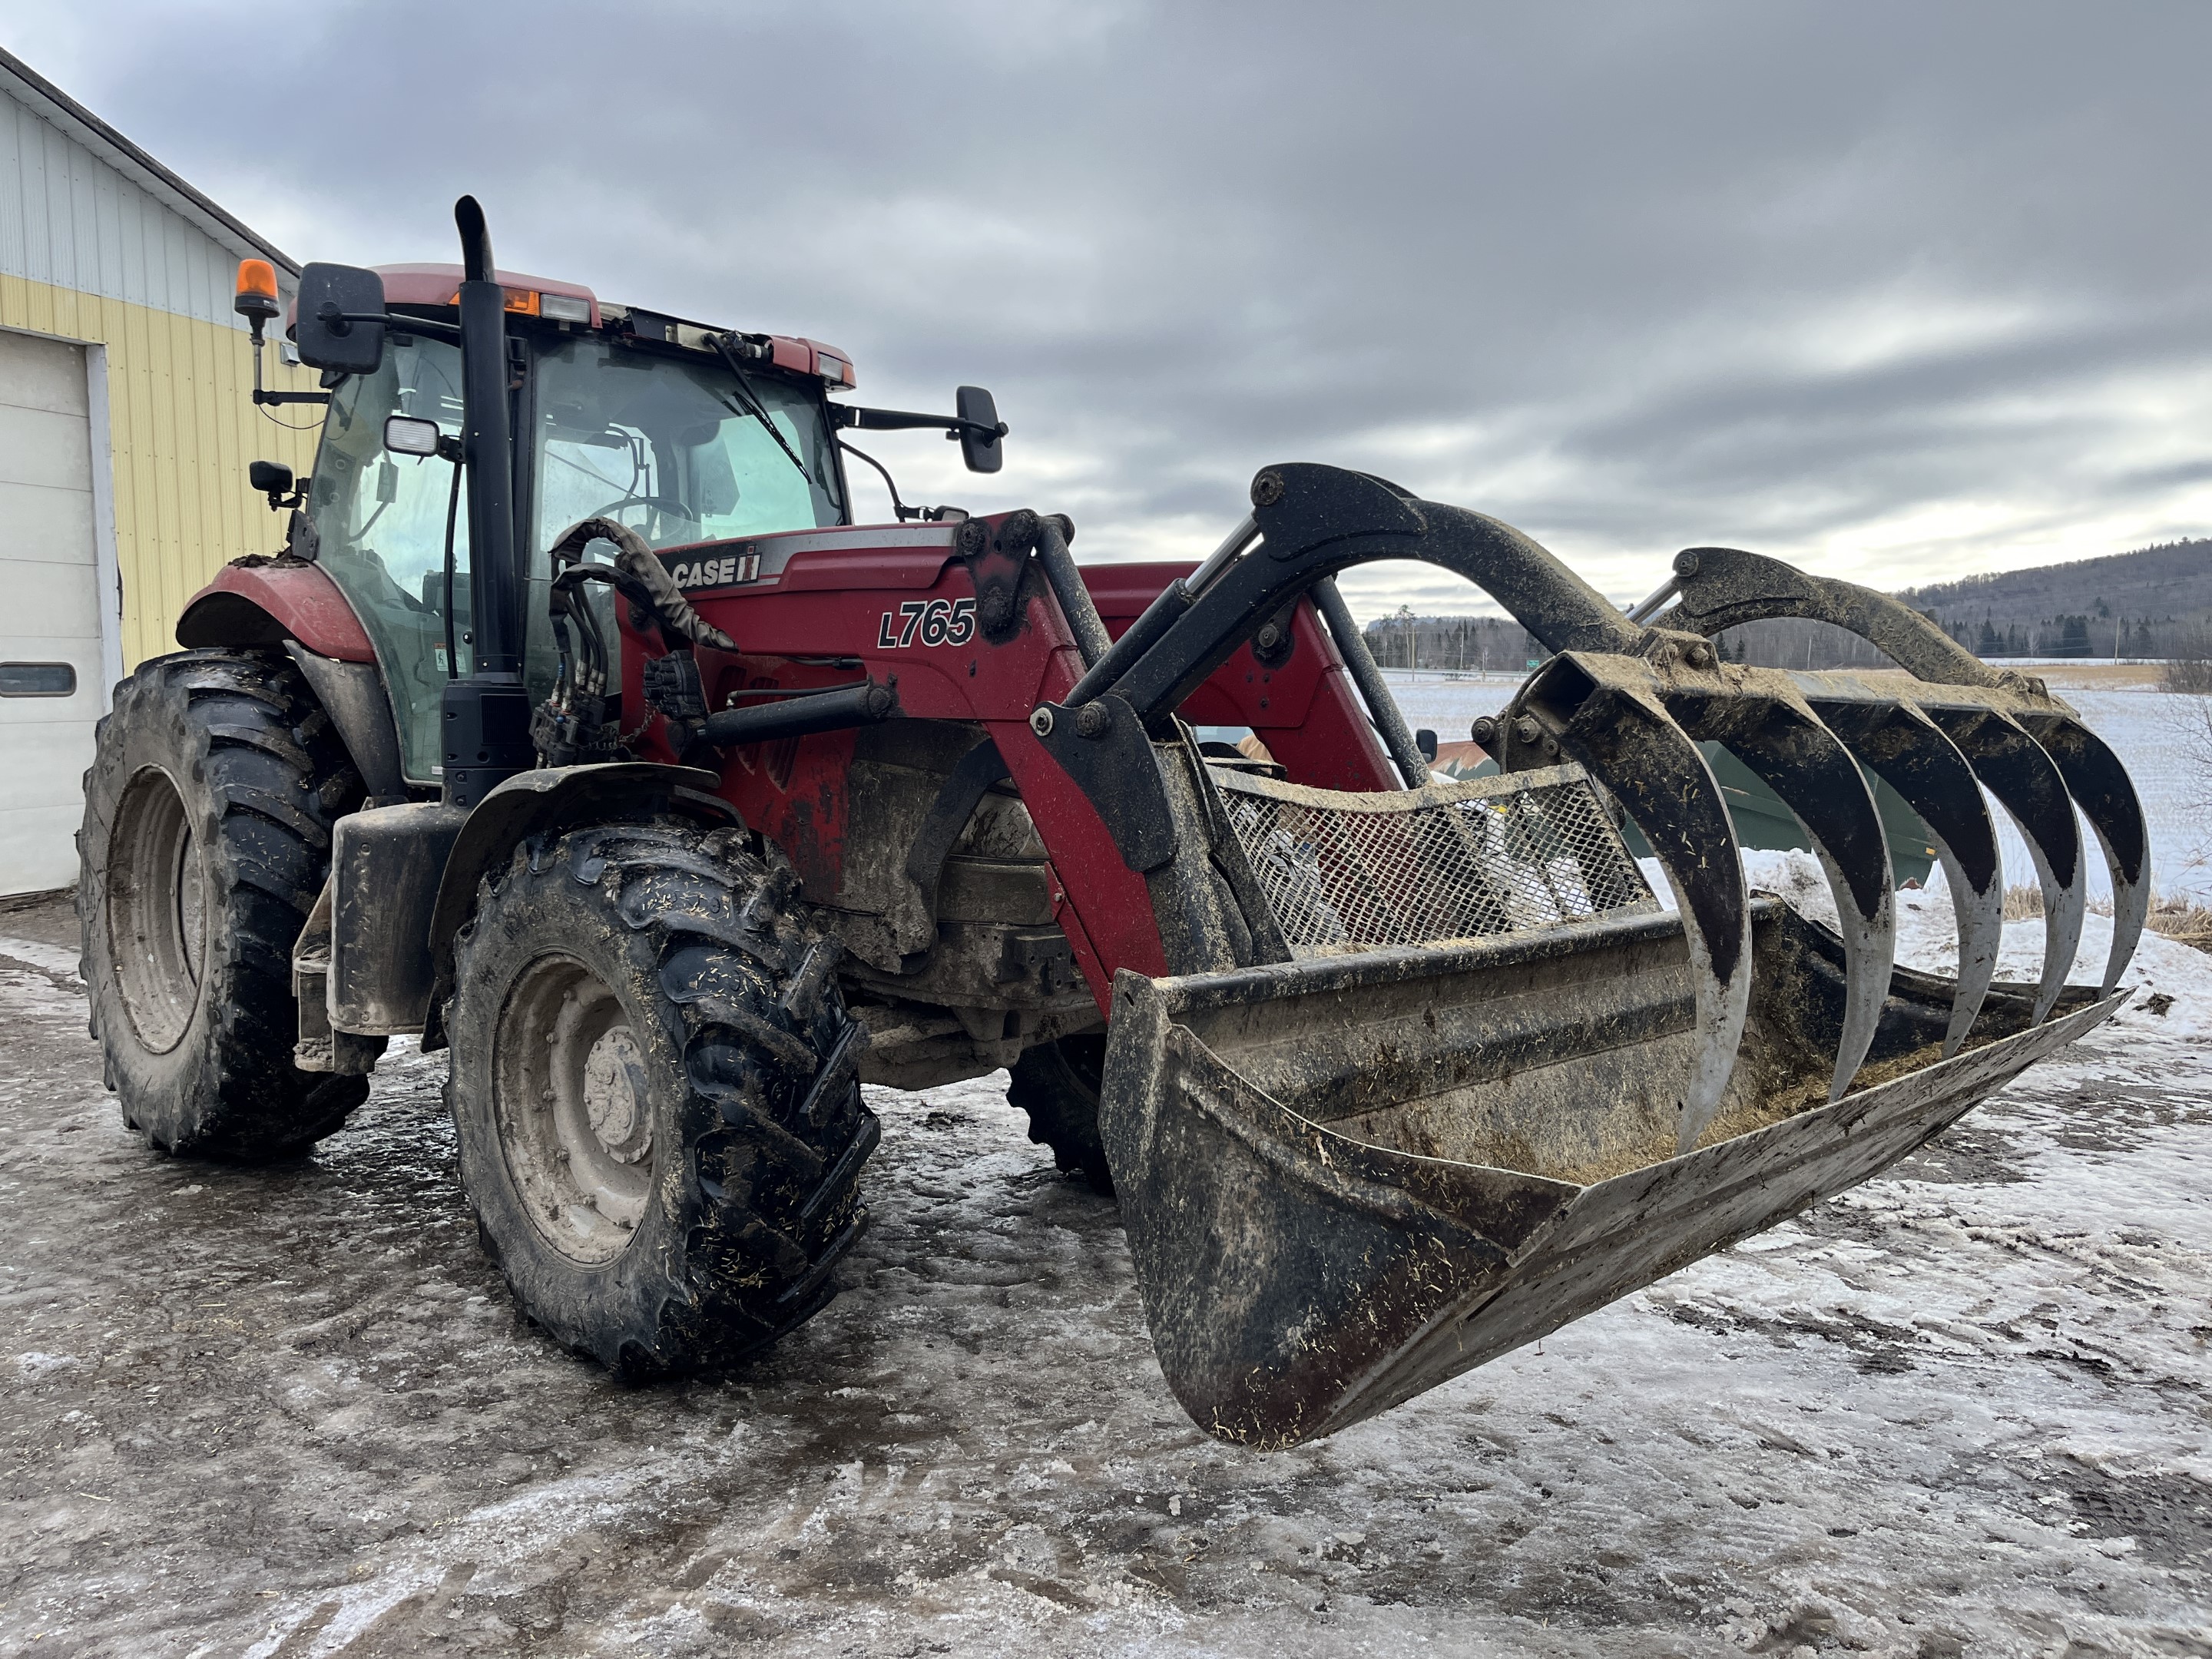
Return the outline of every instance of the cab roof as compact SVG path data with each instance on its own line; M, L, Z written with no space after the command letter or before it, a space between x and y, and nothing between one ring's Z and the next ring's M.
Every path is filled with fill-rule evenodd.
M549 295L583 303L584 316L568 319L699 350L711 350L704 337L714 329L709 325L639 308L602 303L592 289L579 284L501 270L494 275L508 293L508 309L536 317L548 314L544 301ZM387 305L427 309L445 309L455 305L464 268L456 264L398 264L374 267L383 281ZM768 348L769 359L777 368L823 378L832 390L851 390L856 380L849 354L823 343L801 337L751 335Z

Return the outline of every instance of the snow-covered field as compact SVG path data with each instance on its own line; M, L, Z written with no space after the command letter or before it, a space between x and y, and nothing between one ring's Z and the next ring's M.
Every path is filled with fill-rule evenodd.
M2212 726L2207 726L2208 698L2164 693L2147 684L2122 689L2065 690L2057 693L2077 710L2085 724L2109 744L2130 771L2151 826L2154 878L2158 892L2212 902ZM1445 741L1465 738L1473 719L1503 708L1524 677L1499 675L1450 678L1437 672L1384 671L1410 726L1434 728ZM2028 851L2008 817L1991 801L2008 884L2035 880ZM2110 898L2110 884L2093 836L2084 826L2091 902Z

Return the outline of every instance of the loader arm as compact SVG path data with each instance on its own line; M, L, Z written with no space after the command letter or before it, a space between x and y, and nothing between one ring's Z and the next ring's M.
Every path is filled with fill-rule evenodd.
M1073 631L1051 590L1026 564L1033 540L1012 554L1000 538L1012 514L968 521L972 553L961 550L962 526L915 526L785 533L736 543L663 549L659 556L685 584L698 615L738 643L735 652L690 645L707 709L769 706L777 697L866 682L895 689L898 719L960 726L993 742L1050 854L1057 921L1103 1014L1118 969L1168 971L1148 872L1131 868L1115 835L1132 824L1131 802L1121 798L1103 812L1031 725L1035 711L1066 696L1085 670ZM835 730L714 752L679 722L653 710L646 693L647 665L668 654L668 641L624 617L623 706L648 713L636 745L646 759L708 764L720 772L724 798L794 860L810 896L826 902L852 886L852 862L878 854L865 801L854 799L855 731ZM1181 713L1193 723L1252 727L1294 782L1331 789L1371 790L1390 787L1389 763L1332 636L1310 603L1283 605L1276 641L1233 647L1184 701ZM1106 631L1118 637L1188 564L1094 566L1082 573ZM993 637L979 621L990 580L978 568L1004 556L1024 571L1010 617Z

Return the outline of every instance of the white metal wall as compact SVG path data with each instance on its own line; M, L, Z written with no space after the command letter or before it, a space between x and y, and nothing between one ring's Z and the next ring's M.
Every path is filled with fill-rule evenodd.
M230 310L238 252L226 247L38 113L0 92L0 272L244 331L244 322Z

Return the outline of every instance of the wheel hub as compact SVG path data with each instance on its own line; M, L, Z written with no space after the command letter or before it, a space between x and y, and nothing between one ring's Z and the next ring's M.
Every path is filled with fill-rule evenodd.
M582 1093L591 1130L607 1154L621 1164L637 1164L651 1152L651 1125L647 1109L647 1085L642 1060L634 1037L626 1024L611 1027L594 1042L585 1058Z

